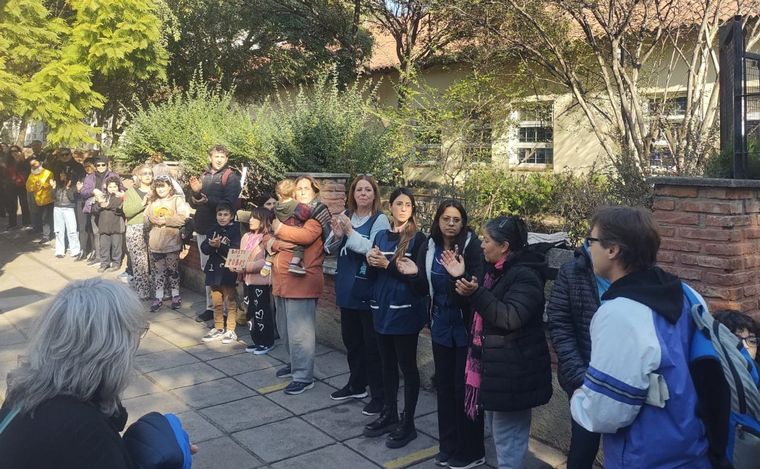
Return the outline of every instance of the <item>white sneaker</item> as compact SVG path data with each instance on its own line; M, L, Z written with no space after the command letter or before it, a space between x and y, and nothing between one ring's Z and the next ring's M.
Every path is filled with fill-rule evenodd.
M201 339L204 342L210 342L222 339L224 335L224 331L220 329L212 328L208 333L208 334Z
M233 342L237 341L237 336L235 332L233 331L227 331L222 335L221 339L223 344L229 344Z

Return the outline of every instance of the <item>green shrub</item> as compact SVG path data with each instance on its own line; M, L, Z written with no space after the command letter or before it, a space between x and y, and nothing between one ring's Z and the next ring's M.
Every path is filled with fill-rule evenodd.
M488 168L476 171L469 175L465 184L464 195L473 227L477 226L491 218L504 214L516 215L525 219L531 230L544 232L555 231L567 231L572 241L577 243L588 233L588 222L596 209L614 201L610 179L605 175L592 171L584 175L575 175L569 171L558 173L520 173Z
M300 88L297 94L278 93L273 100L277 107L266 113L265 121L267 148L273 152L271 156L285 164L290 171L348 173L354 175L361 173L372 173L378 180L387 180L392 177L394 168L390 156L393 136L373 110L376 89L367 82L358 81L341 90L335 70L320 75L314 84Z
M164 103L151 103L146 106L138 105L136 110L128 114L129 122L113 152L116 159L130 168L158 153L167 161L178 161L190 174L199 174L208 164L208 149L215 144L225 145L230 150L230 164L239 169L243 166L249 166L247 185L254 188L269 185L282 173L284 168L262 138L261 119L255 118L266 111L263 107L254 110L254 116L233 102L233 91L223 91L217 88L210 88L197 77L186 92L174 92Z

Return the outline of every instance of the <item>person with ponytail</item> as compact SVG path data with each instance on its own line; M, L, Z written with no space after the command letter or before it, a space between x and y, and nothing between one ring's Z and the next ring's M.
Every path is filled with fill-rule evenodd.
M370 307L372 311L374 328L377 333L381 358L384 396L384 405L379 418L365 426L364 437L376 437L389 433L385 445L390 448L401 448L417 437L414 421L414 414L419 394L420 378L417 366L417 344L418 334L427 321L426 281L418 274L422 269L415 263L425 245L425 236L418 231L414 217L416 209L413 193L408 189L402 187L393 191L389 199L392 218L390 230L381 230L374 238L374 246L367 252L367 260L374 285ZM400 420L397 409L397 394L399 383L398 368L404 375L404 409Z
M552 393L550 356L542 325L546 260L543 254L530 249L527 245L527 231L524 221L518 217L501 216L487 222L483 228L482 248L487 265L482 287L475 275L465 278L466 267L464 258L449 251L443 253L442 262L451 276L456 278L455 289L460 296L467 297L475 312L472 320L471 339L465 367L465 412L474 421L480 412L485 412L485 418L491 425L499 468L522 468L528 447L532 408L545 404L550 400Z

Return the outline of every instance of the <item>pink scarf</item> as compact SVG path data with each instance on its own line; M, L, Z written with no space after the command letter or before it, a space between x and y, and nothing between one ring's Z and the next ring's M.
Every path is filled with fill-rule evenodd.
M483 318L476 309L473 317L471 334L472 340L467 355L465 371L465 411L468 417L473 421L477 418L478 410L479 396L481 383L482 361L482 346ZM494 284L495 278L491 271L485 275L483 284L484 288L490 289ZM503 256L494 266L497 271L501 271L506 261L507 256Z

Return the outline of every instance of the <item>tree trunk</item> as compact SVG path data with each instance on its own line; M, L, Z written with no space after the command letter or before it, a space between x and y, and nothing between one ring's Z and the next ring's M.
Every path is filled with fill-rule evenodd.
M15 144L23 148L26 137L27 129L27 120L25 119L21 119L19 130L16 140Z

